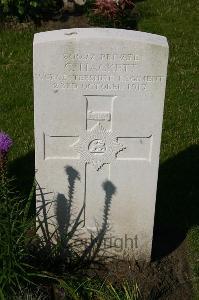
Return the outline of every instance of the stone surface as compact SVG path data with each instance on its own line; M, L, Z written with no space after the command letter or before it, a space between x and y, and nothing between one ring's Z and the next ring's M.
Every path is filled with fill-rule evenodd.
M71 29L47 32L36 34L34 40L34 80L35 126L36 173L36 179L44 194L46 203L50 200L61 203L59 198L65 196L69 201L72 194L74 210L77 214L83 206L83 213L81 217L83 229L87 234L96 232L99 228L109 226L106 240L120 256L128 254L140 258L150 259L151 252L158 171L161 134L168 55L168 45L165 37L141 32L113 29L88 28L90 29ZM51 216L57 211L52 204L46 215ZM41 196L38 192L37 205L41 204ZM52 219L56 224L57 216ZM59 225L64 222L58 220ZM64 208L62 212L64 217Z

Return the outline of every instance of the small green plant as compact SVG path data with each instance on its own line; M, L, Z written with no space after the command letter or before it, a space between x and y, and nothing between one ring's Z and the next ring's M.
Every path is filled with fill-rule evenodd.
M78 300L90 299L103 300L136 300L141 299L141 295L138 287L136 283L132 281L133 282L126 282L128 281L121 282L119 286L113 284L106 279L106 280L90 278L83 279L75 280L72 279L68 281L61 281L59 286L65 294L65 299Z
M16 296L13 300L49 300L49 295L48 291L45 290L44 287L37 287L37 286L33 288L28 286L25 288L18 294Z
M109 296L109 299L124 300L135 300L139 299L140 295L140 292L138 287L136 283L132 282L131 283L127 282L124 282L119 288L115 287L114 286L112 283L107 284L106 288Z

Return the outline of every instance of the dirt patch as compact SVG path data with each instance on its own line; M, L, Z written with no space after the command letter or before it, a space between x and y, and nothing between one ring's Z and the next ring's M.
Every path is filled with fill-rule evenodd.
M178 248L169 255L157 261L149 263L143 262L127 261L114 261L113 263L109 264L107 268L109 271L100 272L100 277L106 278L112 282L114 286L119 287L121 283L126 281L133 282L137 283L141 294L141 299L146 300L182 300L188 300L192 299L192 287L190 279L190 272L186 254L186 241L184 241Z
M88 19L86 15L80 14L69 14L62 18L58 18L57 20L53 20L43 21L42 20L35 22L32 21L28 22L20 22L15 18L10 18L5 21L0 23L0 29L6 30L10 30L19 31L31 29L31 30L40 31L46 31L63 29L72 28L86 28L91 27L91 26Z
M56 21L50 20L52 21L44 22L46 21L41 22L40 26L37 26L37 29L43 28L41 29L45 31L50 30L55 30L71 28L86 28L91 27L89 24L88 18L84 15L69 15L66 20L60 21L61 20Z

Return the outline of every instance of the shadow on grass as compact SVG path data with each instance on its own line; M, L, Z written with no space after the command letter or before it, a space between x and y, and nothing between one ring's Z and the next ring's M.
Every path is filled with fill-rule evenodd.
M193 145L179 153L174 157L166 161L160 165L159 172L156 207L153 244L152 259L155 260L167 255L177 248L186 236L188 230L195 225L199 225L199 145Z
M9 175L14 177L15 178L15 182L16 188L23 196L27 197L29 194L32 187L34 181L35 171L35 155L33 150L32 150L25 155L21 157L20 157L13 161L9 163Z

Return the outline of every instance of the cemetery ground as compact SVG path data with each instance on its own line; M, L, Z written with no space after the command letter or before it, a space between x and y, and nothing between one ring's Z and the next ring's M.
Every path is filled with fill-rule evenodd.
M142 299L199 299L199 183L199 127L198 123L199 117L197 77L198 63L198 44L197 27L198 7L195 0L184 1L180 0L153 0L136 3L141 16L138 26L138 30L159 34L167 37L170 48L170 53L162 138L154 235L152 259L152 264L136 264L128 269L128 276L136 280ZM11 136L14 142L9 158L9 173L15 176L17 188L26 198L29 193L34 179L34 144L33 121L33 94L32 71L32 48L33 34L37 31L50 30L63 27L78 27L79 22L81 27L89 26L87 18L83 16L70 17L66 23L56 22L43 23L43 27L36 28L31 24L17 24L0 30L0 128ZM100 299L138 299L136 284L132 288L126 285L126 298L120 286L119 291L114 287L118 287L127 273L126 266L120 266L120 271L114 284L107 286L94 281L84 280L78 282L72 279L64 285L70 295L71 299L78 299L78 293L82 292L82 299L93 298ZM34 211L34 199L31 210ZM132 296L128 298L130 291ZM100 290L101 294L96 293Z

